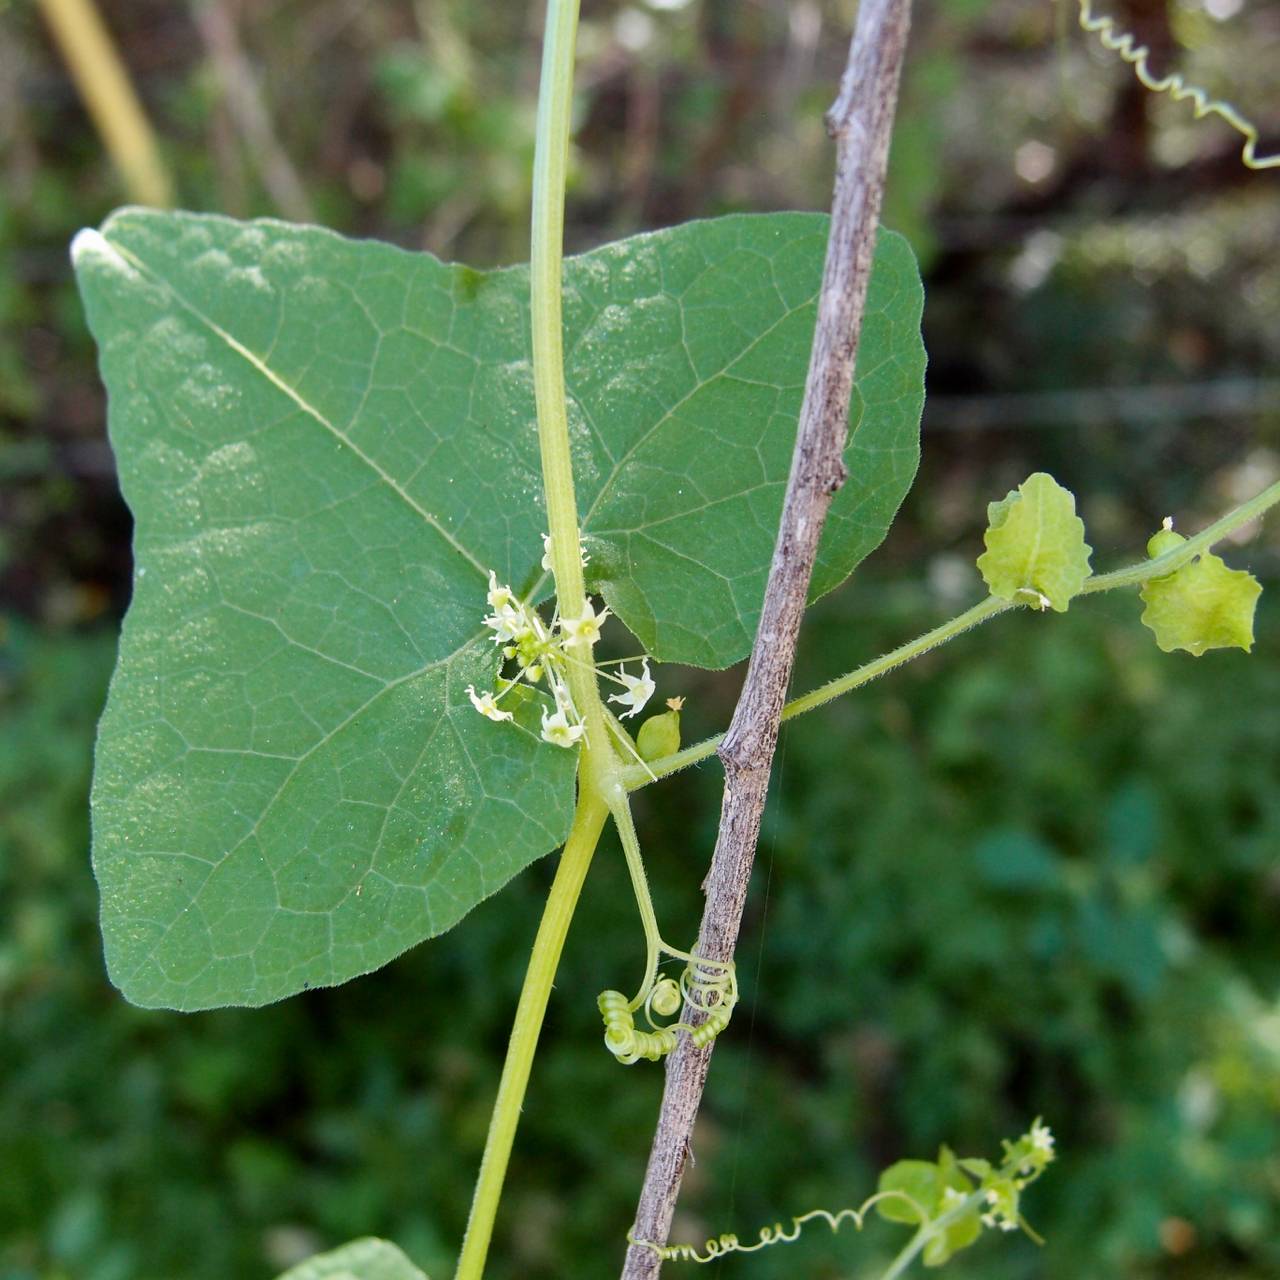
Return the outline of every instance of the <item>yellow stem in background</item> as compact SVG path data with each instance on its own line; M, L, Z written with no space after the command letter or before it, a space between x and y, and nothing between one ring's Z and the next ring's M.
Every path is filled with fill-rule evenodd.
M172 181L159 153L154 134L110 36L91 0L39 0L41 9L77 89L112 160L118 170L130 200L153 207L168 208L174 203Z

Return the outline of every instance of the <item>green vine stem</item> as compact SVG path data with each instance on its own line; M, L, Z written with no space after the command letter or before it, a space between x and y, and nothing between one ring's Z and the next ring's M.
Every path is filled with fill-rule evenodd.
M608 812L603 800L584 787L538 930L521 992L474 1194L469 1221L455 1275L457 1280L481 1280L521 1109L556 969L581 889Z
M578 0L550 0L547 10L538 109L532 209L531 288L533 374L552 566L561 617L580 617L587 605L571 458L563 367L561 287L565 185L578 13ZM521 991L456 1273L456 1280L482 1280L511 1151L554 976L583 883L608 813L628 806L588 650L586 662L569 664L565 675L586 731L579 766L579 795L575 817L540 924Z
M563 363L562 287L564 205L576 41L579 0L550 0L547 10L538 109L532 197L531 296L533 374L543 481L550 538L550 555L561 617L580 617L586 602L569 434ZM588 649L586 662L569 666L565 676L587 731L581 773L593 773L602 793L610 782L614 757Z
M905 1273L920 1253L934 1237L945 1232L953 1223L980 1204L983 1199L983 1192L972 1193L936 1219L922 1224L903 1248L895 1257L886 1271L880 1276L879 1280L896 1280Z
M797 717L858 688L1000 614L1021 606L991 596L950 620L895 649L786 704L781 718L785 721ZM1122 569L1088 578L1081 589L1081 595L1143 585L1149 579L1164 577L1280 503L1280 480L1230 511L1179 546L1157 558L1144 560ZM627 766L620 771L625 786L631 791L714 756L724 738L718 734L671 755L647 762L645 766Z

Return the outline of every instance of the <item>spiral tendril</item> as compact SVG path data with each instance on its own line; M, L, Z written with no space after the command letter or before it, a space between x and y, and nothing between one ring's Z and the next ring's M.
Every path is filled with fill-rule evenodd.
M908 1202L917 1213L921 1222L928 1221L927 1216L918 1204L903 1191L886 1191L873 1195L856 1208L846 1208L835 1211L817 1209L792 1217L790 1227L780 1221L760 1228L754 1242L745 1245L736 1234L726 1233L707 1239L702 1246L687 1244L662 1245L635 1238L633 1229L627 1236L629 1244L650 1250L663 1261L688 1261L703 1265L731 1253L753 1253L775 1245L796 1242L807 1222L823 1220L835 1234L845 1222L852 1222L858 1232L865 1226L867 1213L878 1203L891 1198Z
M1167 94L1174 102L1189 101L1193 104L1195 118L1200 119L1211 114L1216 115L1245 139L1241 155L1242 163L1251 170L1262 170L1280 167L1280 153L1267 157L1257 157L1256 150L1259 139L1257 127L1227 102L1211 98L1205 90L1189 83L1177 72L1159 78L1150 71L1150 49L1138 44L1133 34L1119 30L1114 18L1094 14L1091 0L1079 0L1079 26L1087 33L1096 35L1104 48L1118 54L1122 60L1132 66L1136 77L1145 88L1156 94Z

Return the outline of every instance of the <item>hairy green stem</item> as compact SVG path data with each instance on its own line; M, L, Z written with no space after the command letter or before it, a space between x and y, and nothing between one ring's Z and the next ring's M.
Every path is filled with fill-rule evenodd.
M533 179L531 261L530 267L533 375L543 482L550 539L550 556L561 617L581 617L586 600L569 433L563 357L562 286L565 187L571 116L575 48L579 8L578 0L549 0L545 27ZM567 665L566 679L587 733L581 773L593 773L602 791L612 772L614 758L588 646L584 662Z
M521 991L477 1182L467 1229L455 1275L456 1280L481 1280L528 1080L557 966L581 889L608 812L605 801L590 789L590 782L585 778L574 820L544 910Z
M1175 548L1154 559L1149 559L1120 570L1087 579L1081 590L1085 594L1141 584L1150 579L1167 576L1238 529L1258 518L1280 502L1280 481L1277 481L1222 516L1203 530Z
M978 1205L984 1199L981 1190L972 1193L936 1219L922 1224L904 1248L897 1254L889 1267L881 1276L879 1280L896 1280L902 1276L933 1237L945 1232L949 1226Z
M1020 605L991 596L934 629L792 701L784 706L783 721L802 715L901 666L970 629ZM1232 533L1280 503L1280 481L1277 481L1171 551L1112 572L1088 578L1080 594L1088 594L1141 585L1148 580L1167 576ZM671 755L648 762L646 767L630 766L619 771L627 790L636 790L656 780L714 756L725 735L713 736Z
M549 0L545 28L532 192L531 303L533 373L544 490L551 541L551 560L562 616L580 615L586 596L579 547L579 528L570 450L563 362L562 303L561 299L565 189L578 9L577 0Z
M812 710L885 674L989 619L1016 606L1010 602L990 597L930 631L785 705L781 718L785 721ZM631 765L619 771L628 790L636 790L655 780L705 760L716 753L725 735L721 734L702 741L671 755L647 762L647 769Z

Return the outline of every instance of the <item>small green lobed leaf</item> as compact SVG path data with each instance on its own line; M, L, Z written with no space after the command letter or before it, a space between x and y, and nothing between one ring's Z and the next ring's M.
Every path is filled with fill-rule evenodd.
M127 208L76 240L72 253L109 393L109 432L135 527L135 589L98 741L93 796L93 853L109 974L134 1003L190 1009L265 1002L365 973L447 927L564 838L573 812L575 755L538 742L539 703L522 707L516 728L476 716L464 690L492 688L498 659L481 626L489 568L522 593L546 596L541 535L545 529L531 376L527 268L482 272L308 227ZM574 459L591 585L659 659L722 667L747 655L759 613L808 361L828 221L814 214L782 214L700 222L610 245L565 263L566 362ZM920 279L905 241L880 234L851 410L850 480L834 501L814 580L814 596L836 586L881 540L916 470L923 377Z
M1035 473L1002 500L988 505L989 526L983 538L987 550L976 563L993 596L1063 613L1091 573L1083 523L1076 514L1074 496L1046 473Z
M918 1225L927 1217L933 1216L935 1206L941 1195L941 1173L935 1162L904 1158L882 1171L878 1183L877 1194L901 1193L887 1196L876 1204L877 1213L886 1220L909 1225Z
M983 1232L979 1208L975 1206L956 1219L939 1235L930 1240L925 1247L922 1257L926 1267L936 1267L945 1264L956 1253L974 1244Z
M335 1250L309 1259L281 1275L277 1280L428 1280L395 1245L376 1238L366 1238L349 1243Z
M886 1220L913 1226L939 1219L958 1203L957 1197L965 1197L973 1191L973 1183L964 1171L965 1162L958 1161L950 1149L943 1146L936 1162L909 1159L899 1161L882 1172L877 1193L898 1192L903 1196L891 1195L876 1203L877 1212ZM956 1253L974 1243L981 1234L982 1226L979 1209L975 1204L926 1242L922 1258L927 1267L941 1266Z
M1183 650L1199 657L1210 649L1236 647L1250 652L1254 640L1253 623L1256 604L1263 588L1248 571L1230 569L1220 557L1206 551L1168 576L1146 581L1140 591L1145 607L1140 621L1154 633L1158 647L1165 652ZM1185 540L1168 528L1154 536L1148 549L1153 556L1171 550Z

